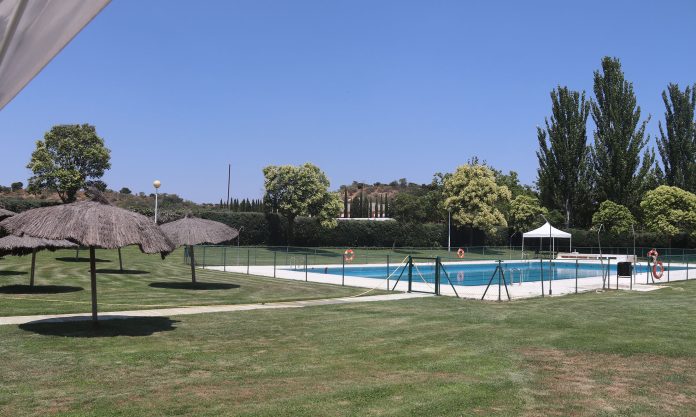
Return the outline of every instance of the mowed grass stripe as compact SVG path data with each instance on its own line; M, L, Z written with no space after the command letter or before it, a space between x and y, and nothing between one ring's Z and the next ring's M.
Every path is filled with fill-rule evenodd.
M147 308L202 305L237 304L302 300L348 296L359 294L363 289L315 283L308 283L206 270L197 270L197 277L200 284L196 289L185 288L190 282L190 267L183 263L183 250L178 250L162 261L158 255L144 255L134 246L122 250L125 274L118 273L117 251L97 250L97 257L102 261L97 263L98 299L101 312ZM0 260L0 316L73 313L86 313L90 311L89 262L75 261L75 250L70 251L40 252L37 257L36 285L41 286L54 286L46 293L19 294L10 290L15 286L28 285L30 257L6 257ZM380 294L379 290L369 294Z
M171 326L158 327L158 323L114 321L100 334L74 323L71 333L45 335L36 328L0 327L0 354L7 361L0 390L0 406L8 415L133 416L139 415L330 416L687 416L696 414L696 344L694 323L696 283L684 282L650 293L607 292L502 303L486 303L437 297L389 302L174 317ZM151 332L147 336L134 336L134 327Z

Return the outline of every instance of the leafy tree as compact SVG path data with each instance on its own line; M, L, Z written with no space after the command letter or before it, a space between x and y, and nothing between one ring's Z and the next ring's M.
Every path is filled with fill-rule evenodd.
M75 201L77 191L84 187L88 179L97 180L103 176L104 172L110 168L110 150L105 147L103 139L97 135L95 127L87 124L81 125L57 125L44 135L44 140L36 141L36 147L27 166L34 174L29 180L29 190L33 192L43 189L55 190L63 202L70 202Z
M129 188L125 187L122 187L119 192L120 194L124 194L128 195L132 194L132 192ZM220 205L222 206L222 199Z
M594 90L596 101L591 102L591 112L596 128L594 135L594 146L591 150L591 158L594 171L594 183L598 201L609 200L632 208L636 207L643 192L647 190L654 172L655 153L645 148L649 138L645 136L645 128L649 118L641 122L641 109L637 105L632 83L625 80L620 61L615 58L605 57L602 61L602 72L594 71Z
M615 234L621 234L631 232L631 227L635 222L635 218L629 209L625 206L606 200L600 204L599 208L592 217L592 224L595 231L601 223L608 232Z
M396 195L393 200L392 214L393 218L401 222L410 223L414 222L419 223L426 222L427 218L426 207L424 206L422 198L411 193L407 193L403 192Z
M539 145L537 156L539 164L537 184L542 201L549 207L561 210L564 214L564 224L567 229L576 221L576 208L586 202L589 191L589 175L588 162L589 150L587 143L586 125L591 105L585 101L585 94L559 86L551 92L552 114L550 118L545 120L545 130L537 126L537 134Z
M309 163L299 166L268 166L263 169L265 180L265 193L267 201L271 204L271 208L283 216L288 220L288 241L291 242L294 234L294 221L299 216L309 216L317 218L323 226L332 227L336 225L336 219L341 209L341 201L338 194L329 192L328 189L330 185L328 178L317 166Z
M542 215L546 216L548 213L547 209L541 206L538 199L532 196L521 194L514 198L510 204L508 220L508 224L515 232L525 232L542 225L543 223Z
M444 179L443 187L444 209L452 209L452 218L458 223L493 235L497 228L507 226L507 221L498 206L502 203L507 203L511 197L510 192L506 186L501 186L496 183L495 173L489 168L483 165L466 164L461 166L452 174Z
M23 189L24 184L21 182L15 182L10 185L12 191L18 191Z
M665 107L665 124L664 129L661 120L659 124L660 137L657 142L658 148L664 167L664 179L668 185L679 187L692 192L696 192L696 123L694 118L696 102L696 85L692 88L687 86L683 93L677 84L669 84L667 91L663 91L662 96Z
M689 234L696 239L696 195L680 188L672 186L662 185L653 190L647 192L640 204L643 214L643 220L648 230L672 238L682 232Z

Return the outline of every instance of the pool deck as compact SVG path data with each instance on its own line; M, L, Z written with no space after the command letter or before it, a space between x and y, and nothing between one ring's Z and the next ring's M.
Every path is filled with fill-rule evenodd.
M291 270L293 266L279 265L275 269L271 266L249 266L249 274L273 277L287 279L366 288L366 292L374 290L387 290L387 282L390 290L406 292L409 284L402 279L395 287L396 276L388 280L381 278L369 278L347 275L343 278L339 275ZM696 279L696 272L685 270L673 270L668 274L666 270L662 279L653 283L645 272L638 273L634 278L632 290L641 292L657 290L663 288L662 284L673 281L680 281L688 279ZM441 295L455 296L455 290L459 297L471 299L481 299L487 285L466 286L462 285L451 285L443 275L441 286ZM542 296L542 281L531 281L521 283L515 282L507 286L511 299L522 299ZM543 280L543 296L558 296L576 293L576 279L561 279L551 281ZM602 290L602 276L577 278L577 293ZM485 296L485 300L499 300L507 300L505 286L498 286L495 279ZM414 275L412 289L416 291L433 293L435 284L419 281L420 277ZM209 267L207 269L247 274L247 266ZM443 262L444 266L460 264L494 264L496 261L469 261L465 262ZM630 279L621 277L618 281L618 290L630 290ZM387 267L387 264L351 264L351 267ZM610 289L617 290L617 280L614 272L609 279ZM336 265L311 265L310 267L316 269L336 267ZM586 264L599 264L599 261L579 261ZM686 267L686 265L674 263L673 267ZM558 262L569 263L568 259ZM525 262L516 260L506 262ZM646 265L640 261L638 265Z

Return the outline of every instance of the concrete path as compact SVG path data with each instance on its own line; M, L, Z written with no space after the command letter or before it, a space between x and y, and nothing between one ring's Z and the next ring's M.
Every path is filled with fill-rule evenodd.
M273 309L298 308L316 306L399 300L432 296L428 294L402 293L369 296L335 298L256 304L197 306L142 310L106 312L99 315L99 320L124 319L135 317L155 317L184 315L208 313L228 312ZM53 321L58 322L91 320L91 315L83 314L67 314L0 317L0 325L15 325L38 321Z

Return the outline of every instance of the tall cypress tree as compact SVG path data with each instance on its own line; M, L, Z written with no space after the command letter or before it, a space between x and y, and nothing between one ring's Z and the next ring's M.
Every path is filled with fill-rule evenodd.
M632 83L625 80L620 62L617 58L605 57L602 61L602 72L594 71L594 86L595 100L591 104L591 113L595 124L594 145L591 151L591 156L594 173L593 177L597 201L609 200L635 209L646 189L652 184L655 155L650 149L645 149L649 138L645 136L645 129L650 117L641 122L641 109L637 105Z
M664 168L664 179L668 185L678 187L691 192L696 192L696 122L695 117L696 95L696 85L692 88L688 86L682 93L677 84L669 84L667 91L663 91L662 96L665 107L665 122L664 129L661 120L659 124L660 137L657 142L658 148Z
M589 155L586 127L590 106L586 101L584 92L571 91L566 87L559 86L551 92L552 112L550 119L545 119L545 129L537 127L539 147L537 154L539 164L537 184L540 192L541 199L547 207L558 209L564 214L566 229L576 222L576 208L583 202L587 201L587 193L589 189L589 171L588 167Z
M348 211L348 195L347 188L348 187L344 188L344 218L346 218L349 216Z

